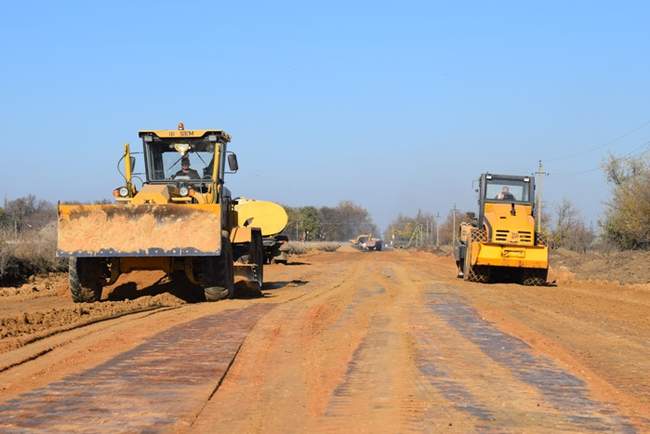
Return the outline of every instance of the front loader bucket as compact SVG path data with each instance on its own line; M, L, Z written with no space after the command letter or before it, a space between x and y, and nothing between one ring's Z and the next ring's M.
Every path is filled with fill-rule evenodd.
M137 256L212 256L221 254L221 209L219 204L150 204L141 205L121 204L97 205L74 205L60 204L58 208L58 232L57 257L114 257Z

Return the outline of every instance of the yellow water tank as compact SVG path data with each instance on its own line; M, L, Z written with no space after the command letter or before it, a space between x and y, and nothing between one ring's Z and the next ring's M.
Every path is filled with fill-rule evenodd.
M282 206L273 202L256 200L245 198L240 198L234 208L237 216L237 226L248 226L261 228L263 236L269 236L279 234L286 226L288 222L288 215Z

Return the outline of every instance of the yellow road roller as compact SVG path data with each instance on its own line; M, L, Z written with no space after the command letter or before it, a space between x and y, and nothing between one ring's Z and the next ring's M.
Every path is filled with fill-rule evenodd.
M458 268L458 276L470 281L486 283L495 280L515 281L528 285L544 285L547 281L549 262L549 250L544 238L536 226L535 187L534 176L516 176L485 173L480 176L478 192L479 196L479 215L472 222L460 224L458 240L454 250L455 257Z

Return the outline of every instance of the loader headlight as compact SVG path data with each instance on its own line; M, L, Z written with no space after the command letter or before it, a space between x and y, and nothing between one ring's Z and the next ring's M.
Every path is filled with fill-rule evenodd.
M184 185L179 188L179 192L180 196L185 197L189 195L189 187Z
M120 188L119 188L118 192L121 198L122 197L126 197L129 195L129 191L127 187L122 187Z

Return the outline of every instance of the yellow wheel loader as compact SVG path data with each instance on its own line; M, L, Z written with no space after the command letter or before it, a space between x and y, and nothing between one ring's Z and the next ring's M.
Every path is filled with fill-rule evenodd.
M144 173L133 173L135 161L127 144L119 164L125 183L112 192L116 203L88 205L58 204L57 256L69 258L69 283L74 302L91 302L100 300L102 287L114 283L121 274L136 270L163 270L175 281L189 283L202 289L206 300L211 301L234 296L236 276L242 278L254 291L260 291L263 284L263 268L264 256L262 239L265 231L281 231L286 223L286 212L278 205L264 207L264 213L249 206L241 217L237 210L237 200L224 185L225 174L238 171L237 155L226 150L231 137L222 130L188 130L180 123L177 130L148 130L138 132L143 144Z
M458 240L454 253L458 269L458 276L470 281L485 283L494 280L516 281L528 285L546 285L548 270L548 248L541 233L535 227L536 210L534 205L535 189L534 178L530 176L514 176L485 173L481 175L479 182L479 216L473 223L461 223Z

